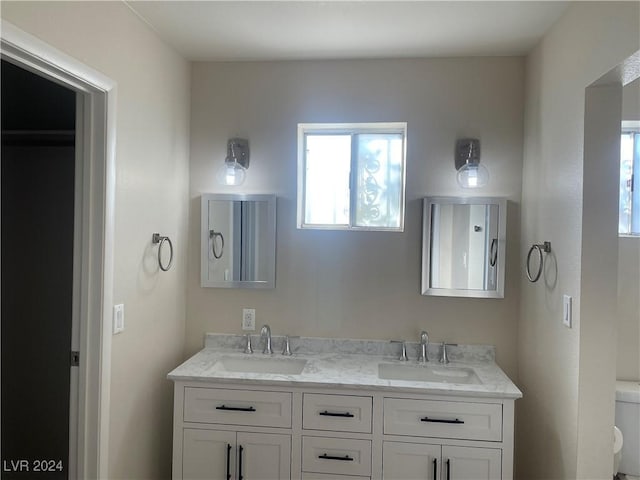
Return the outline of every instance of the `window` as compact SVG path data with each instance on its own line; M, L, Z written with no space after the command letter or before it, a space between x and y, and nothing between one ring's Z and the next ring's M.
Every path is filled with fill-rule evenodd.
M640 235L640 129L632 130L623 130L621 137L620 182L619 215L619 234L624 235Z
M406 135L406 123L370 123L364 124L298 124L298 228L403 231L404 222L405 157Z

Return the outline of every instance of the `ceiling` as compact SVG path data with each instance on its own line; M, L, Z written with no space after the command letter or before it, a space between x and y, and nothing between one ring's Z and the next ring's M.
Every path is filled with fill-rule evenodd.
M389 58L464 56L524 55L533 47L566 8L567 1L370 1L317 1L313 0L283 1L147 1L127 0L126 4L168 43L186 58L197 61L238 61L263 60Z

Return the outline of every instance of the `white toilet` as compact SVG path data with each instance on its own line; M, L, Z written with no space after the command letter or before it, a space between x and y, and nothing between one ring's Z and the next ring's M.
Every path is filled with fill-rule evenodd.
M621 452L623 445L623 437L621 432L617 426L614 426L614 451L613 474L614 478L619 471L619 466L621 458Z
M617 472L613 473L623 473L629 477L640 477L640 382L616 381L616 388L615 424L621 432L621 438L618 439L619 442L616 446L615 431L614 434L614 454L617 447L621 447Z

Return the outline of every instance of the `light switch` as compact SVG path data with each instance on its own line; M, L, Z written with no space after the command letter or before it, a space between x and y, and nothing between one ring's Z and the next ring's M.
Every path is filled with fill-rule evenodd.
M568 295L563 295L563 316L562 321L564 326L568 328L572 328L572 297Z
M124 330L124 304L119 304L114 306L113 313L113 335L120 333Z

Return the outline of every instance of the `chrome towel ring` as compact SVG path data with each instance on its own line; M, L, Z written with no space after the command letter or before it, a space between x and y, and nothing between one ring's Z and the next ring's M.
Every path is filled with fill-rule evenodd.
M173 246L170 238L166 236L162 236L158 233L154 233L152 236L152 244L158 244L158 260L159 268L163 271L168 271L171 267L174 255ZM166 266L162 264L162 248L165 242L168 243L170 250L170 257L168 262Z
M224 238L222 232L215 232L214 230L210 230L209 235L210 240L211 238L211 247L212 253L215 259L219 259L222 257L224 250ZM216 238L220 238L220 247L218 252L217 243Z
M530 249L527 256L526 263L526 273L529 281L533 283L538 281L543 270L544 263L543 252L547 253L551 252L551 242L546 241L542 244L533 244ZM538 270L535 275L531 275L531 271L530 264L532 253L537 250L539 261Z
M498 248L498 239L494 238L491 243L490 250L490 265L491 267L495 267L497 262Z

